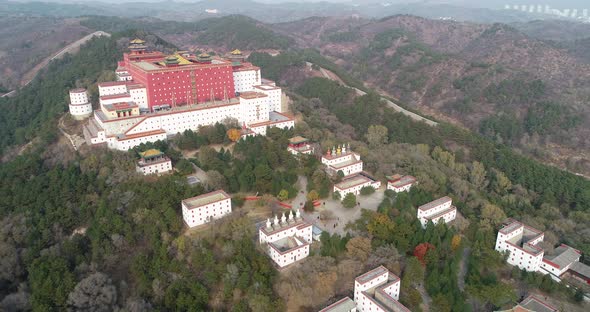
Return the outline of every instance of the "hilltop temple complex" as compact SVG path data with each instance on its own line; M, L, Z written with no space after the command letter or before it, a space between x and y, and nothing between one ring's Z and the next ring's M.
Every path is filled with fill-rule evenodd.
M105 144L111 149L127 150L143 143L164 140L169 136L189 130L195 131L202 126L215 124L229 118L237 119L244 133L250 135L265 135L267 127L289 128L294 126L294 120L283 113L282 91L274 82L261 79L260 68L244 61L241 51L235 49L224 58L211 56L205 53L194 55L187 52L177 52L169 56L157 51L148 51L143 40L136 39L131 41L129 48L130 52L125 54L116 71L117 81L99 83L99 109L95 110L84 129L85 140L90 144ZM83 99L78 97L80 90L70 91L72 104L85 104ZM86 111L89 106L84 106L84 111L73 111L70 104L71 115L85 116L90 114Z

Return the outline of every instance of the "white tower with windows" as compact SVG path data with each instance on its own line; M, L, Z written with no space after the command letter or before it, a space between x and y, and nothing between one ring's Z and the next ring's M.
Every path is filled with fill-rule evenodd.
M88 99L88 95L86 89L82 88L74 89L69 91L70 98L69 111L73 118L77 120L81 120L91 116L93 111L92 110L92 105Z

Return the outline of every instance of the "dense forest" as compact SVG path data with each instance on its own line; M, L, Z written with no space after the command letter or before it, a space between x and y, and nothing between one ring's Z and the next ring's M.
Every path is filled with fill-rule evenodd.
M79 310L148 311L281 311L287 308L312 312L351 292L351 281L362 272L382 264L402 278L401 302L418 312L425 293L437 311L490 311L509 306L533 289L570 302L580 301L579 293L538 274L525 274L506 265L501 255L492 250L497 228L506 217L513 217L544 231L548 250L561 241L590 253L590 181L528 159L487 138L444 123L435 128L415 121L386 107L374 93L358 97L349 89L322 78L310 78L291 85L286 73L310 60L339 72L339 68L310 49L276 57L255 53L250 58L273 78L282 77L293 100L291 110L300 118L294 130L269 129L267 137L256 137L232 143L226 135L236 122L218 124L177 135L171 142L143 145L127 153L89 147L73 154L73 160L56 159L57 120L66 109L67 89L77 86L87 87L95 95L95 83L110 75L121 53L116 41L133 33L114 33L112 38L93 39L76 54L53 63L38 78L15 97L0 101L16 113L0 116L0 141L3 155L14 146L31 142L28 148L0 165L0 216L2 224L0 235L0 287L2 299L0 309L44 311ZM243 195L258 192L268 198L296 196L298 176L307 176L309 194L328 199L334 178L328 177L315 157L295 158L285 150L288 138L301 134L325 148L346 142L362 155L366 170L380 178L393 173L413 174L421 182L410 193L397 195L388 191L376 211L363 210L360 219L348 225L351 235L343 236L324 234L310 256L291 272L278 272L256 243L254 223L243 206ZM179 206L180 200L222 187L233 194L234 213L195 235L186 234ZM451 196L461 215L452 226L430 224L424 230L414 217L418 206L444 195ZM179 172L158 178L139 177L134 170L138 150L157 146L172 157ZM187 185L182 167L190 167L190 162L199 166L210 180L205 184ZM182 153L199 149L183 160Z

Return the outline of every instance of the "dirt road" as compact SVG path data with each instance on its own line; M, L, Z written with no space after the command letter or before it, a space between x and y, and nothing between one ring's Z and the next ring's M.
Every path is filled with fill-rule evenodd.
M102 31L96 31L68 45L61 50L56 53L52 56L46 58L35 66L31 70L24 74L22 79L20 83L21 88L26 86L35 78L39 71L46 67L52 60L58 59L67 53L76 53L83 44L87 42L94 37L100 37L105 36L110 37L110 34ZM7 93L1 96L3 97L10 97L16 95L17 90L13 90Z
M401 113L417 121L422 121L431 126L437 126L438 124L437 122L433 121L403 108L397 104L390 100L384 95L380 93L382 99L388 106L396 111ZM351 87L347 85L334 73L323 68L319 67L322 74L325 78L336 81L350 88L354 89L357 95L361 96L367 93L357 88ZM314 64L307 62L308 67L310 67ZM337 79L333 77L338 77Z

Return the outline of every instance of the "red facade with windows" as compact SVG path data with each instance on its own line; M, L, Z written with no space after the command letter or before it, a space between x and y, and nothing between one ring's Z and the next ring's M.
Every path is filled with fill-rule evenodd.
M180 65L168 66L156 65L151 69L142 68L135 62L143 61L155 64L163 60L164 56L159 53L150 53L152 54L134 55L125 54L123 65L133 77L133 81L146 85L148 105L151 111L156 106L164 105L177 106L207 102L214 100L220 100L234 98L235 96L232 63L227 61L221 61L217 64L207 63L195 63L187 65Z

